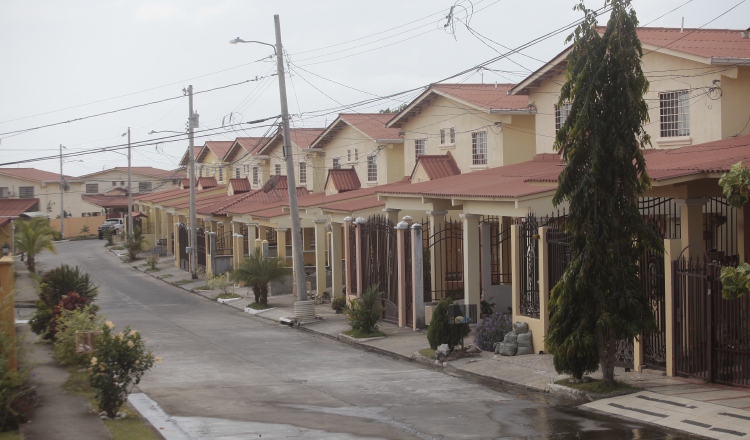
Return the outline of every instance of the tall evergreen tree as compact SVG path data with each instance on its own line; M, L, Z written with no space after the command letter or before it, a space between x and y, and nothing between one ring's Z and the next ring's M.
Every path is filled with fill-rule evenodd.
M639 274L638 262L647 247L663 249L663 244L645 222L638 210L638 199L650 186L642 150L651 141L643 126L648 119L648 108L644 98L649 86L641 67L642 47L636 32L638 20L629 0L605 0L605 6L611 6L611 16L602 36L596 30L596 13L580 3L574 9L584 12L584 20L568 38L573 44L568 60L566 81L561 90L559 105L570 103L570 113L556 137L555 148L561 152L566 166L559 176L559 184L553 204L569 203L570 210L565 229L572 234L571 260L560 282L551 291L550 310L554 311L546 341L547 351L553 353L556 369L580 378L584 372L595 371L597 357L602 370L604 381L610 385L614 383L614 359L618 341L655 330L654 319Z

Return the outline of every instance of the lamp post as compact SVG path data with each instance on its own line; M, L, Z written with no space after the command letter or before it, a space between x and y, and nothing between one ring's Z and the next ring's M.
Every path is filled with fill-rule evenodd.
M132 190L131 157L131 135L130 128L129 126L127 132L122 135L123 136L127 135L128 139L128 152L127 156L128 160L128 211L127 226L129 235L134 233L133 229L132 206Z
M296 286L299 301L306 301L307 297L305 285L305 277L300 220L299 218L293 158L291 147L291 142L283 60L283 50L282 46L279 15L274 15L276 42L275 46L271 44L258 41L246 41L239 38L230 41L231 44L244 43L252 43L261 44L273 47L277 60L277 72L279 84L280 98L284 139L283 147L286 166L291 221L292 229L293 267Z

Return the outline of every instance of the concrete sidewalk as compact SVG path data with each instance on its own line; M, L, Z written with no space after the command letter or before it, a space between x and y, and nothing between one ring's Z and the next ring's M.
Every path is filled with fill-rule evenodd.
M415 331L388 323L379 323L380 328L387 336L381 339L359 342L341 334L350 328L344 315L335 314L328 303L316 306L317 320L303 323L298 329L345 342L366 350L429 364L448 370L491 380L522 389L548 393L557 393L580 399L583 408L655 424L710 438L722 439L750 437L750 390L713 384L686 378L668 377L661 371L645 369L642 373L627 372L622 368L616 368L615 374L617 379L643 389L642 392L584 403L589 400L567 387L553 384L569 376L556 374L550 354L507 357L485 352L478 356L441 364L418 355L418 351L428 347L426 331ZM270 297L269 302L274 308L259 312L251 311L253 316L277 322L283 317L292 317L295 297L290 294ZM158 265L160 270L150 274L167 282L178 280L189 280L189 273L174 267L174 257L163 257ZM252 293L240 287L236 292L241 298L224 304L242 310L253 301ZM189 291L206 283L202 280L179 285ZM217 291L193 291L212 300L218 295ZM141 260L132 266L139 270L146 270L145 264ZM599 372L591 377L601 377Z

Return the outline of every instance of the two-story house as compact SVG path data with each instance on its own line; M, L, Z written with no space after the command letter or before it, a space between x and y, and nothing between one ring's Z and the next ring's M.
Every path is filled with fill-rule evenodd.
M291 128L290 134L296 181L297 187L305 187L311 192L318 192L322 190L324 176L325 176L323 156L322 151L311 145L322 132L323 128ZM275 134L257 150L253 154L250 166L251 173L250 180L253 189L260 188L271 176L276 175L287 176L285 157L283 150L284 138L282 130L277 130Z

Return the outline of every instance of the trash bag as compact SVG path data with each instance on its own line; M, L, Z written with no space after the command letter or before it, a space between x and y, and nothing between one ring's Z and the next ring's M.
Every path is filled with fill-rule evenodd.
M503 342L496 342L494 345L495 350L494 351L495 354L500 354L503 348Z
M517 336L517 347L518 345L517 355L534 354L533 344L532 331L530 330L526 333L524 333Z
M517 322L513 324L514 329L514 333L517 335L525 334L529 331L528 324L525 322Z
M504 340L501 346L499 354L506 356L515 356L517 352L518 348L517 341L517 336L512 333L507 333L504 338Z

